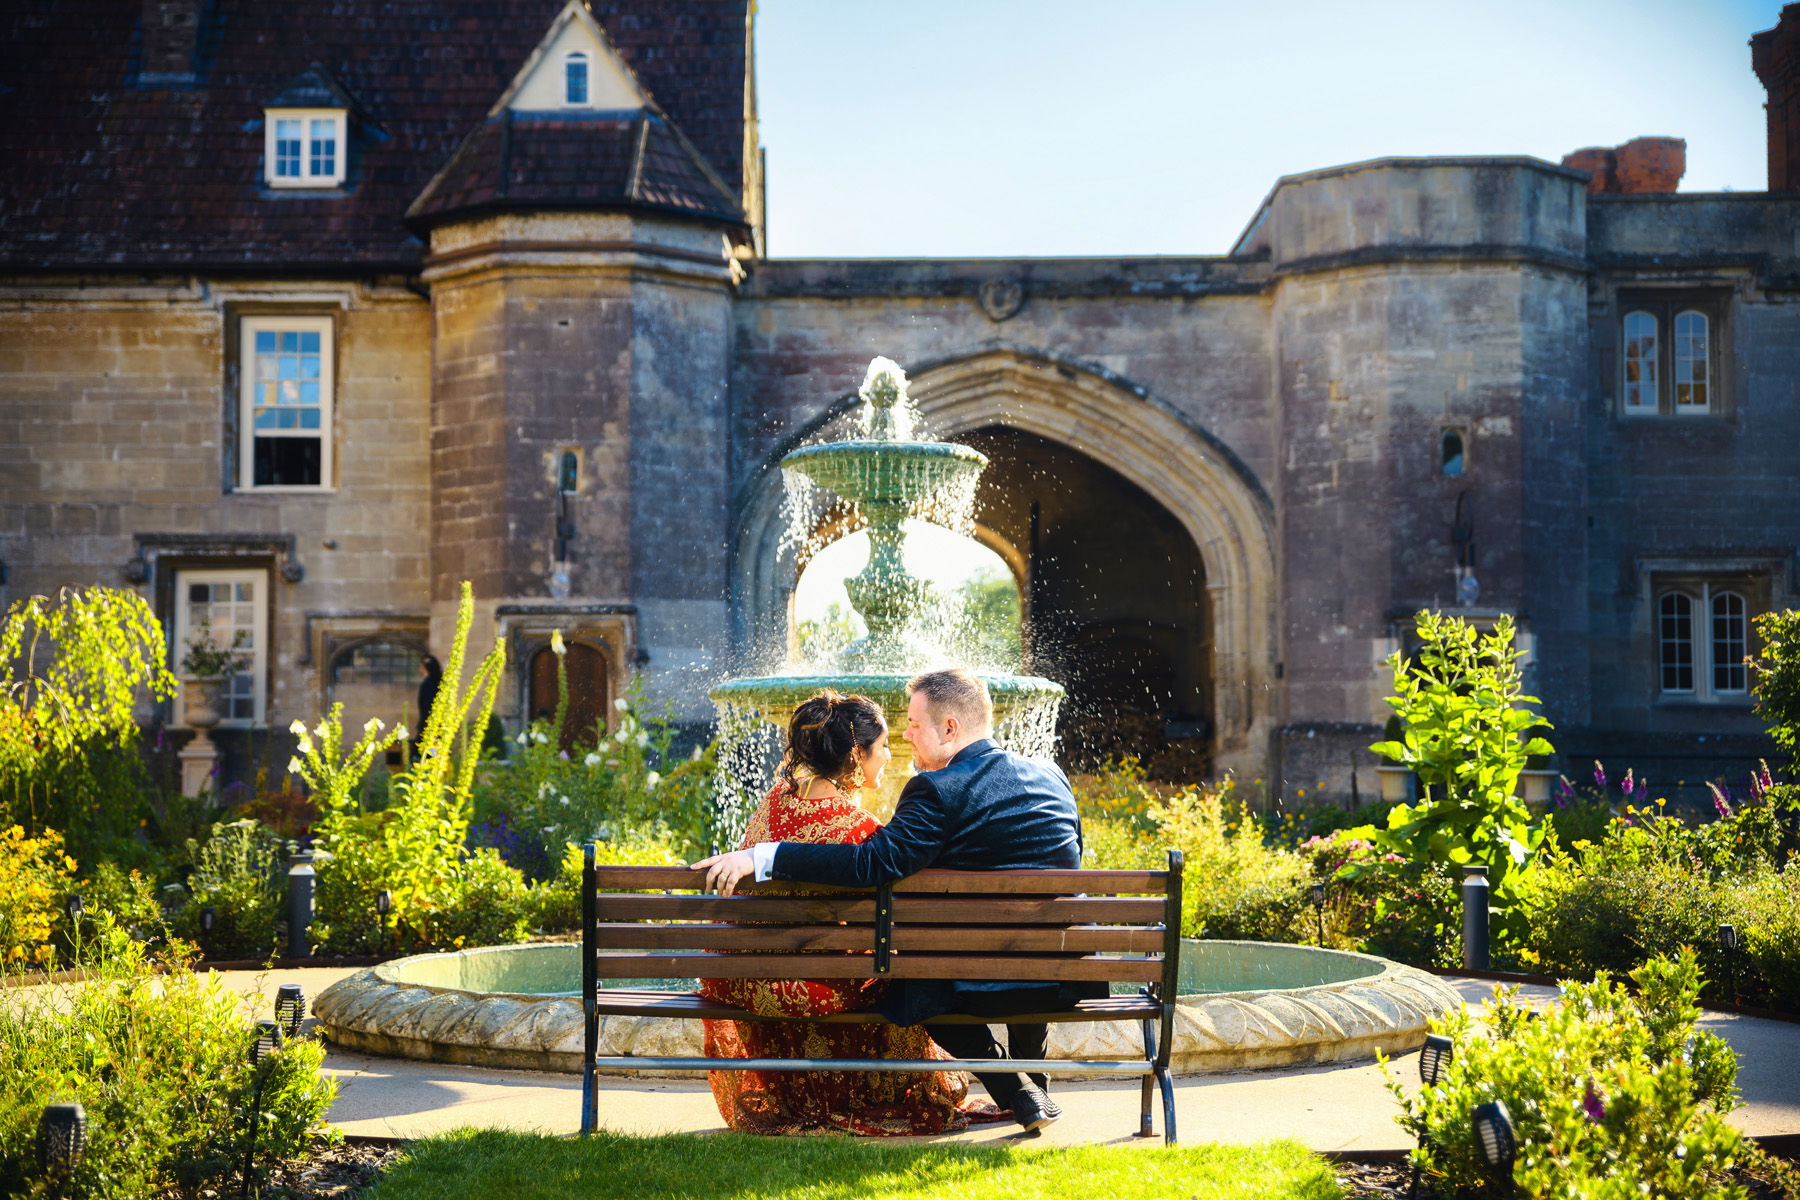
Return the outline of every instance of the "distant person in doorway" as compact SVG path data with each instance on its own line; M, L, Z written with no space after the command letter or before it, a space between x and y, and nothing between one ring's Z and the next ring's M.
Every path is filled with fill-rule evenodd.
M442 682L442 666L434 656L428 654L422 657L420 665L422 677L418 690L418 736L422 741Z

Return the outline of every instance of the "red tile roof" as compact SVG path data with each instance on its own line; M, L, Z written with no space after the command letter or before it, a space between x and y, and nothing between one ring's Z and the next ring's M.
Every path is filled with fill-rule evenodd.
M136 88L141 0L10 0L0 17L0 197L0 266L282 270L405 269L418 264L425 247L403 220L407 207L485 117L561 9L561 0L316 0L305 3L212 0L191 90ZM589 0L595 15L640 81L728 188L733 212L741 191L747 0ZM351 139L350 176L341 194L272 191L262 183L262 105L315 61L366 110L379 132ZM717 190L659 134L645 156L643 202L695 212L709 203L695 198ZM560 185L600 189L601 163L568 164ZM545 168L570 146L546 130L541 139Z

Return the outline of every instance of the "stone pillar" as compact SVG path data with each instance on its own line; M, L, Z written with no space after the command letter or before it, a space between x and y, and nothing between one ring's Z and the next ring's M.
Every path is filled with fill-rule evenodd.
M685 722L711 719L704 693L727 647L728 403L731 265L721 230L704 224L611 213L500 215L436 228L425 273L433 299L432 542L433 644L448 648L461 580L473 582L479 613L471 651L484 652L512 609L534 609L534 616L610 609L635 621L634 643L651 700L671 699ZM513 682L496 708L516 722L525 663L512 663ZM561 494L560 468L564 453L575 453L578 469L574 492ZM559 522L571 525L566 562L556 560Z

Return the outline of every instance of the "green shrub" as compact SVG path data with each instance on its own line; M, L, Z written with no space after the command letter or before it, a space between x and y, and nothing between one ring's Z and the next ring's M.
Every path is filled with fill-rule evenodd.
M536 922L537 906L531 890L518 871L503 861L495 850L488 847L471 853L458 864L457 876L451 888L454 898L435 915L433 944L444 950L524 941Z
M16 825L0 830L0 967L28 965L49 966L55 954L50 940L66 896L73 890L74 860L63 854L61 835L49 829L35 838L27 838L22 827Z
M1645 1195L1701 1198L1742 1196L1723 1176L1741 1156L1742 1136L1722 1119L1734 1105L1735 1054L1719 1037L1695 1030L1700 974L1695 956L1684 951L1678 958L1654 958L1633 973L1639 995L1608 978L1569 986L1561 1002L1533 1020L1511 989L1488 1006L1485 1035L1461 1006L1433 1025L1455 1042L1454 1056L1439 1084L1412 1097L1389 1072L1388 1086L1403 1110L1398 1120L1421 1142L1412 1159L1443 1195L1513 1194L1590 1200L1637 1200ZM1471 1130L1471 1111L1494 1099L1505 1103L1517 1133L1518 1155L1510 1180L1494 1180Z
M69 589L53 597L31 596L12 605L0 619L0 829L19 823L30 837L47 828L63 832L69 852L82 862L117 856L112 850L137 834L142 819L142 764L136 752L140 733L133 713L141 695L156 700L174 695L175 679L163 665L166 653L163 630L146 602L133 591L105 588Z
M1184 854L1183 931L1186 936L1282 941L1311 940L1307 894L1312 877L1308 860L1295 852L1265 845L1257 828L1237 815L1228 817L1225 802L1233 787L1228 783L1186 787L1167 800L1147 806L1146 815L1157 831L1149 837L1138 831L1139 817L1123 817L1084 822L1086 866L1120 869L1156 869L1166 866L1168 849L1180 849Z
M1692 946L1707 977L1705 997L1800 1011L1800 858L1778 866L1770 851L1766 814L1748 805L1728 818L1691 828L1674 818L1630 808L1598 842L1581 841L1566 849L1553 840L1526 902L1531 913L1529 937L1520 949L1520 963L1530 969L1586 977L1599 970L1626 973L1657 950ZM1719 925L1732 923L1739 933L1739 950L1729 963L1718 943Z
M556 877L537 887L538 923L545 933L558 933L579 929L581 918L581 877L584 861L582 846L572 842L565 845ZM596 863L602 865L639 865L684 866L691 860L685 845L674 833L662 826L645 829L627 830L607 841L596 843Z
M135 1200L176 1191L187 1197L229 1181L241 1164L256 1078L245 1053L255 1033L241 997L227 988L219 974L196 975L180 956L154 961L120 927L103 918L93 940L83 943L82 958L90 981L76 988L8 990L0 1007L0 1192L10 1196L45 1197L58 1194ZM324 1048L308 1039L292 1043L261 1068L261 1103L256 1112L259 1163L296 1155L319 1136L331 1136L322 1119L335 1094L335 1083L318 1075ZM88 1112L88 1147L67 1189L39 1175L34 1139L42 1107L55 1100L77 1100Z
M1420 647L1411 665L1397 651L1389 660L1396 693L1388 702L1405 725L1403 740L1378 742L1370 749L1413 771L1425 792L1418 804L1395 806L1383 827L1365 826L1357 834L1425 868L1486 866L1492 907L1491 928L1502 947L1523 938L1526 925L1517 890L1545 833L1543 825L1532 826L1530 813L1513 792L1528 756L1554 753L1548 741L1522 736L1544 722L1525 706L1537 700L1522 693L1511 619L1502 616L1488 635L1461 619L1425 611L1416 616Z
M188 883L189 899L171 918L171 931L177 936L200 945L206 957L217 960L260 959L274 950L277 922L281 919L285 878L285 846L275 834L256 821L248 819L214 825L206 843L189 843L194 867ZM202 931L202 909L212 907L216 920L210 935Z
M565 703L551 721L537 721L519 734L513 756L484 774L477 787L475 840L495 847L532 879L554 877L565 843L609 840L628 830L662 827L682 842L690 858L704 857L710 835L716 750L698 747L688 759L673 756L672 708L659 715L645 713L635 680L628 694L616 701L618 727L609 733L603 724L564 738Z

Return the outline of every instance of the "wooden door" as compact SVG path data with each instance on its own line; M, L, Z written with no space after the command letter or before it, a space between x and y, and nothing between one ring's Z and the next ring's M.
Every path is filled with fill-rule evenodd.
M569 687L569 705L560 748L573 754L576 745L588 750L594 745L597 724L605 719L609 700L607 663L602 652L581 643L568 642L564 661ZM556 655L547 647L535 653L530 665L528 719L550 721L554 716L558 701L557 668Z

